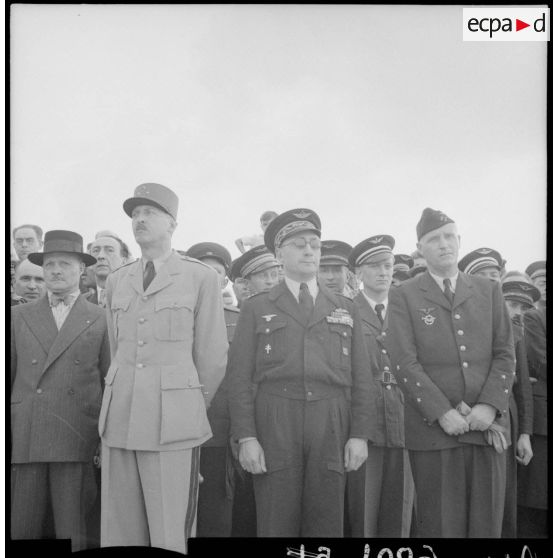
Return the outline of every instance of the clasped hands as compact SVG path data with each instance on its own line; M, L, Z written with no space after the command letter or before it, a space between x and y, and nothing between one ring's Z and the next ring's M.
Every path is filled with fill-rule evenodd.
M475 405L470 409L463 401L459 406L461 410L453 409L448 411L438 419L440 426L447 434L456 436L461 435L469 431L484 431L488 429L494 421L496 417L496 410L492 405L480 403Z

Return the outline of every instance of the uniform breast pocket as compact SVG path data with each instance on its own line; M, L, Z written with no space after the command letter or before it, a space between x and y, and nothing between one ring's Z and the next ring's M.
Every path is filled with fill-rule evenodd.
M275 322L265 323L257 326L256 331L258 338L258 343L257 366L267 366L280 363L285 360L285 348L286 322L277 321Z
M192 300L187 297L173 296L175 297L160 297L155 299L155 337L160 340L173 341L186 340L188 336L192 336L192 332L194 319L194 305Z
M329 341L331 360L333 365L344 369L350 369L351 359L352 329L349 325L343 324L329 324Z
M118 339L122 331L126 329L122 327L125 319L125 316L129 309L131 301L131 297L113 297L111 304L111 312L115 338Z

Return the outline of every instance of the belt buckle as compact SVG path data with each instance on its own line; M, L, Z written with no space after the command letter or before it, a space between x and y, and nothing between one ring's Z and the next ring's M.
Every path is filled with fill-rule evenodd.
M395 378L391 372L387 372L385 370L382 374L382 382L386 384L396 384L396 382Z

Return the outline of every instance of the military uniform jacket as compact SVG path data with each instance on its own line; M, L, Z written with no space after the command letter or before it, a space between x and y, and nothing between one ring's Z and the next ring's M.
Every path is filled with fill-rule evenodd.
M516 370L515 379L513 387L513 394L517 403L518 413L518 434L527 434L531 435L533 432L533 416L534 412L533 405L533 393L531 383L529 380L529 374L523 327L512 318L512 326L515 346L516 366Z
M534 416L533 433L546 436L547 434L547 356L546 309L536 308L525 313L523 318L528 361L529 365L529 375L537 380L532 386L534 409Z
M386 314L383 326L363 294L359 292L353 300L357 306L361 315L363 323L363 330L371 366L371 372L374 384L374 390L373 417L370 424L371 430L369 438L374 445L386 447L404 447L404 400L402 392L396 383L389 383L389 378L394 379L392 372L387 340L389 333L389 326Z
M111 366L107 375L98 430L107 446L133 450L165 451L192 448L212 437L206 411L224 375L228 345L224 320L222 299L216 272L205 264L177 253L173 251L144 293L141 259L120 268L108 276L106 294L109 336L112 356Z
M367 439L370 433L373 404L373 388L368 357L363 336L361 318L354 303L320 285L310 320L307 325L296 300L283 281L269 291L257 294L243 302L233 342L230 349L227 369L233 437L237 439L258 435L255 422L252 381L257 384L257 389L275 389L278 395L311 401L331 397L333 392L343 392L351 398L351 417L350 436Z
M99 441L97 426L102 394L103 378L109 368L110 354L105 315L102 309L87 302L82 295L78 297L59 332L46 296L38 300L12 308L11 341L11 386L12 463L49 462L86 462L93 458Z
M434 450L455 447L465 443L486 444L482 432L471 432L459 437L446 435L436 420L463 401L471 407L478 403L490 404L497 409L497 421L506 428L509 442L509 419L508 406L512 388L515 363L512 329L500 285L485 279L459 273L452 306L429 273L425 272L391 290L388 309L393 347L392 356L397 380L405 395L406 447L412 450Z

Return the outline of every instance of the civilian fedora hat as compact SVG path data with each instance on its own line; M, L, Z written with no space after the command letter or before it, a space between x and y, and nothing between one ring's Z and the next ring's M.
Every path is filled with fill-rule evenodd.
M44 243L43 252L37 252L29 254L28 259L33 263L40 266L43 266L43 258L45 254L57 252L70 253L77 255L87 266L95 264L98 260L89 254L83 252L83 240L80 234L71 231L63 230L55 230L46 232L44 239Z

